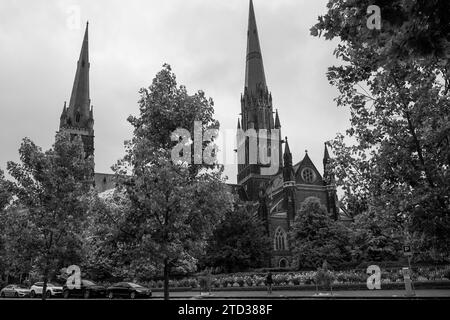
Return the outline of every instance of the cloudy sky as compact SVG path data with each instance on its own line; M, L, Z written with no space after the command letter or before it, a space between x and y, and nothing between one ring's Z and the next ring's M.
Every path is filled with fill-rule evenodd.
M216 118L220 121L222 129L235 129L240 106L240 95L243 90L248 12L248 0L117 0L113 1L41 0L0 0L0 168L5 170L7 160L18 160L18 149L21 139L26 136L45 149L50 148L59 125L59 118L64 102L69 99L84 30L85 21L89 19L91 101L94 106L95 128L95 159L97 172L111 172L110 166L123 155L123 141L131 137L131 126L125 121L129 114L137 114L138 89L149 85L164 63L170 63L179 83L185 85L190 93L202 88L215 102ZM348 111L337 108L333 100L337 95L336 89L330 86L325 75L328 66L337 63L332 54L335 43L310 36L309 29L326 10L326 0L253 0L263 54L267 83L274 100L274 107L279 110L283 136L288 136L295 163L302 159L306 149L318 168L322 170L323 142L332 138L348 126ZM236 167L232 165L225 167L230 182L236 182Z

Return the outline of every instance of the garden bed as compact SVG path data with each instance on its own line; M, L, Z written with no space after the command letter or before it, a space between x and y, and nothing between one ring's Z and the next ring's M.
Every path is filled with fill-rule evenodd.
M419 281L413 283L415 289L450 289L450 280L443 280L441 281L438 280L434 281ZM353 283L349 284L333 284L332 289L336 291L368 290L366 283ZM273 290L278 291L290 290L297 291L315 291L317 287L313 284L308 285L278 286L273 286ZM211 291L264 291L268 289L264 286L246 287L217 287L211 288ZM381 285L381 290L402 290L406 288L403 282L386 282ZM190 291L197 292L201 291L200 287L171 287L170 292L185 292ZM329 290L323 286L318 286L318 291ZM158 292L163 291L163 288L153 288L153 292Z
M211 289L216 291L265 290L265 273L237 273L239 274L219 275L211 275ZM450 288L450 265L438 268L434 267L426 267L414 268L412 275L412 279L416 288L424 288L428 289L435 288ZM278 290L316 290L316 271L298 271L296 272L282 272L273 274L273 286ZM333 289L336 290L367 290L366 282L368 277L364 270L350 270L346 271L329 271ZM383 289L393 289L404 288L404 282L402 273L400 268L386 270L382 270L381 277L381 285ZM171 291L179 291L200 290L200 283L199 279L205 276L191 277L179 280L170 280L169 284ZM144 284L156 291L162 290L163 282L159 280L146 283Z

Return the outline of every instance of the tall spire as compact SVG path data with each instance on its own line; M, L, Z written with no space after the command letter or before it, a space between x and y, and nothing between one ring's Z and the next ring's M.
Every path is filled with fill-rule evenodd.
M247 44L246 67L245 82L245 86L248 90L252 92L256 92L257 87L260 86L263 88L266 88L266 83L264 70L262 56L258 34L253 4L252 0L250 0L249 18L248 23Z
M71 95L68 106L65 106L61 115L60 122L60 130L62 131L69 132L72 136L76 136L80 135L84 145L84 149L86 157L94 155L94 130L93 107L90 106L89 77L89 70L90 64L89 59L88 36L88 24L87 22L82 45L80 55L77 63L77 67Z
M90 111L89 77L89 65L90 67L89 59L88 36L88 28L89 24L87 21L84 37L80 54L79 59L77 64L77 68L70 100L69 105L70 115L77 120L79 120L75 122L81 122L79 125L83 126L83 123L89 119Z

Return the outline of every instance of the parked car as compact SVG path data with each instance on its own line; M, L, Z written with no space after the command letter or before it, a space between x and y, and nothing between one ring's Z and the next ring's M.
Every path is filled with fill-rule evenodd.
M151 289L142 286L138 284L127 282L119 282L107 288L107 295L109 299L113 299L115 297L123 297L132 299L139 298L148 298L152 296L152 293Z
M9 297L26 297L30 295L30 290L27 286L18 284L10 284L5 287L0 291L0 295L2 298Z
M92 297L105 297L106 295L106 288L103 286L95 284L93 281L87 280L81 280L81 285L79 289L69 289L65 284L63 287L63 294L64 298L68 298L74 296L81 297L85 297L83 298L88 299Z
M62 296L63 291L63 287L61 286L56 285L52 283L47 283L46 293L46 297L49 298L58 296ZM37 296L42 296L43 292L43 282L37 282L31 286L30 291L30 297L33 298Z

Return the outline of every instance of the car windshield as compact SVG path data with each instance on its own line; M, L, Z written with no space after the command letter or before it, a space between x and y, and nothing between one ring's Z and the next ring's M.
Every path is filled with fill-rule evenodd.
M18 288L25 289L29 288L25 285L21 284L16 286Z
M144 288L142 286L134 283L128 283L128 285L132 286L130 287L139 288Z
M91 281L87 280L82 280L83 285L87 286L91 286L95 285L95 283Z

